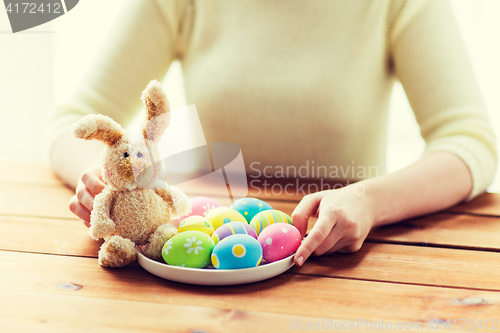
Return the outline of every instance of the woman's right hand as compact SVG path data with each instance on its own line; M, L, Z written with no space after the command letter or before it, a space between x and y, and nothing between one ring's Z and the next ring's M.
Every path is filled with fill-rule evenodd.
M106 185L102 179L101 170L101 164L94 164L85 170L78 181L78 184L76 188L76 194L71 199L69 203L69 208L76 216L80 218L87 227L90 227L90 217L93 206L94 197L102 191Z

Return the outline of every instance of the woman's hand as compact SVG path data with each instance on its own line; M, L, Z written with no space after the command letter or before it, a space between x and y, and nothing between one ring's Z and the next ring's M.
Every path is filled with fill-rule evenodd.
M101 192L106 184L103 182L101 174L101 165L97 164L94 164L84 171L78 182L75 195L71 199L69 205L70 210L83 221L83 222L88 228L90 225L90 217L93 206L94 197Z
M292 215L293 224L300 230L302 237L306 233L309 217L318 217L317 221L297 251L295 257L295 263L300 267L312 253L316 255L328 254L337 251L346 253L355 252L360 249L372 227L374 218L372 212L374 202L373 198L366 193L362 183L352 184L343 188L318 192L304 197L295 209Z

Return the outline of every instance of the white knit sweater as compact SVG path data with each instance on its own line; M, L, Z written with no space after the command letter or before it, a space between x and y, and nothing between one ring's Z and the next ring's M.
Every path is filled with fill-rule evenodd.
M87 113L104 113L126 126L140 108L140 93L151 79L162 79L175 58L181 61L188 104L196 105L207 141L227 141L239 144L248 170L277 170L281 167L317 166L340 170L356 166L356 173L341 178L358 179L370 176L357 171L378 169L379 174L385 171L386 132L389 100L394 80L401 80L427 145L426 152L447 151L457 155L468 165L473 177L472 198L485 190L492 181L496 164L495 141L473 73L449 4L446 0L288 0L200 0L196 1L136 0L120 15L105 46L73 96L64 103L53 108L49 130L49 146L53 146L75 121Z

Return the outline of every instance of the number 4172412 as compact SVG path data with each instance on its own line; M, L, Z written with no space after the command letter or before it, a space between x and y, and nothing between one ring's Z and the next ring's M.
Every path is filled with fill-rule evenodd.
M482 320L478 320L476 323L473 319L456 319L452 321L448 319L447 321L443 323L443 327L446 328L452 328L457 329L455 328L460 327L463 329L480 329L484 328L489 329L499 329L498 326L498 320L494 319L490 321L486 320L480 321Z
M9 14L13 12L17 14L19 13L26 14L34 14L47 12L48 13L61 14L61 7L60 3L54 3L51 8L51 3L46 4L42 3L37 7L37 3L20 3L22 4L17 3L13 5L9 3L6 10Z

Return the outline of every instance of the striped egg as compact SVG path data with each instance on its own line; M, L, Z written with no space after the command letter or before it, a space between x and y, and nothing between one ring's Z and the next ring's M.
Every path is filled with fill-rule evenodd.
M234 209L243 215L249 224L255 215L262 211L268 210L272 210L274 208L264 201L259 199L250 197L245 197L247 198L242 198L237 200L232 204L231 204L230 208Z
M211 262L216 269L238 269L254 267L258 266L261 262L263 253L261 245L255 238L245 234L236 234L225 238L214 247L211 257Z
M238 234L246 234L251 236L257 239L257 235L254 229L245 222L233 221L235 222L230 222L221 226L213 233L211 237L215 244L219 243L223 239L231 235Z
M259 213L251 220L250 225L256 232L258 236L262 230L268 226L275 223L284 223L293 224L292 220L290 216L278 210L267 210Z

